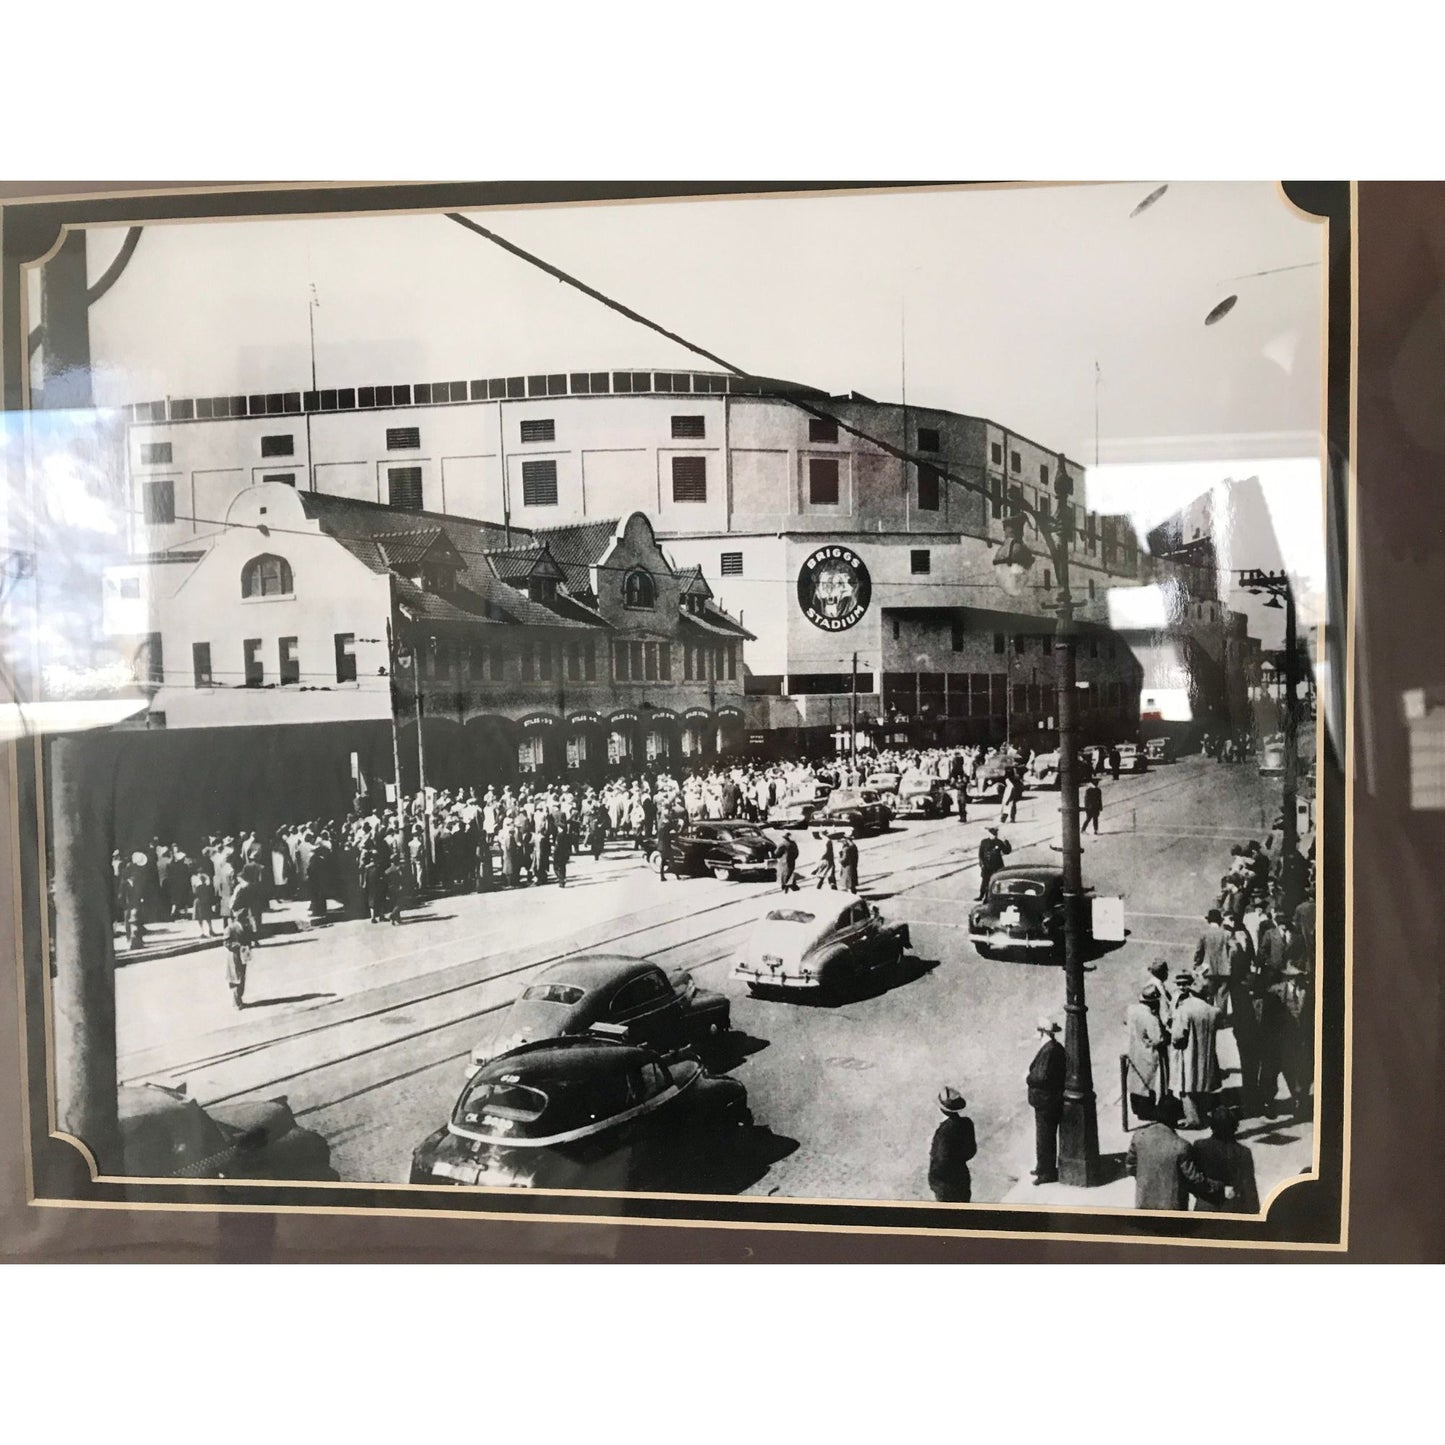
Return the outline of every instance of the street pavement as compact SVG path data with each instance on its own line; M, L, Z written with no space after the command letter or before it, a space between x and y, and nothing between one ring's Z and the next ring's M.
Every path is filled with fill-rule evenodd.
M295 906L282 911L298 927L255 950L244 1010L235 1011L224 984L224 957L215 949L138 960L116 971L121 1079L184 1083L201 1102L287 1096L302 1123L326 1135L344 1180L404 1182L414 1145L445 1121L461 1087L466 1059L537 970L580 949L646 954L666 966L687 965L700 983L731 998L735 1033L710 1062L745 1082L759 1130L745 1157L671 1183L669 1188L803 1198L931 1200L925 1177L939 1089L947 1082L965 1093L980 1145L973 1167L975 1201L1062 1202L1030 1182L1032 1123L1023 1088L1040 1014L1063 1019L1063 971L1053 963L979 958L966 938L966 910L978 890L977 843L997 810L971 807L969 820L899 821L887 836L860 841L860 888L891 918L910 922L917 962L875 993L834 1007L751 998L729 975L740 941L778 897L773 884L654 877L631 846L614 843L600 862L576 857L569 885L438 898L411 912L400 927L352 920L310 930ZM1104 781L1103 833L1085 838L1084 877L1100 896L1123 896L1128 939L1089 964L1088 999L1102 1148L1122 1152L1117 1058L1124 1045L1123 1015L1153 958L1187 964L1233 843L1264 835L1279 789L1250 765L1223 766L1195 756L1139 776ZM1028 794L1003 834L1014 845L1008 863L1058 861L1058 793ZM1261 1188L1308 1165L1313 1134L1308 1125L1256 1135ZM1089 1205L1129 1206L1133 1185L1126 1180L1082 1193ZM822 846L799 834L805 870Z

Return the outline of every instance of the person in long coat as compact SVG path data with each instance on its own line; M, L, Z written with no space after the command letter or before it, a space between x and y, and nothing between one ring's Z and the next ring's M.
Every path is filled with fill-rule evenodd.
M776 858L777 879L781 892L798 891L799 887L796 877L796 870L798 854L798 844L790 831L785 836Z
M1158 986L1152 982L1142 987L1137 1001L1126 1009L1128 1088L1130 1104L1136 1116L1144 1120L1152 1117L1155 1105L1167 1090L1168 1071L1165 1063L1166 1035L1159 1016L1160 994Z
M498 842L504 870L509 887L515 888L520 885L522 854L522 842L511 819L507 819L502 825L498 834Z
M1140 1209L1187 1211L1189 1195L1218 1201L1225 1208L1225 1188L1208 1178L1192 1158L1189 1144L1176 1133L1182 1110L1180 1103L1173 1095L1168 1095L1157 1104L1153 1121L1131 1134L1125 1162L1126 1173L1136 1178L1135 1207Z
M1183 1102L1185 1127L1192 1128L1204 1127L1202 1107L1219 1083L1216 1038L1220 1015L1219 1010L1199 996L1193 975L1181 972L1176 978L1178 996L1173 1019L1172 1042L1178 1069L1177 1092Z
M940 1094L938 1101L944 1117L937 1127L931 1143L928 1182L935 1198L941 1202L966 1203L971 1201L971 1176L968 1165L978 1152L974 1124L964 1113L966 1101L954 1088L946 1086Z
M835 889L838 887L835 844L833 837L829 836L825 839L823 855L816 869L816 889L823 889L825 885Z
M989 825L978 846L978 858L980 874L980 887L977 897L980 901L985 898L992 876L1004 866L1004 856L1012 851L1009 842L1000 837L997 825Z
M1233 1111L1221 1105L1212 1111L1209 1120L1212 1137L1194 1142L1190 1148L1191 1160L1204 1176L1219 1188L1221 1192L1219 1199L1196 1196L1195 1212L1235 1212L1253 1214L1259 1213L1259 1199L1252 1151L1236 1139L1237 1122ZM1225 1187L1232 1189L1234 1197L1231 1201L1222 1198Z
M1206 915L1206 929L1197 942L1193 957L1196 973L1201 981L1207 979L1210 991L1221 991L1227 987L1230 970L1230 938L1223 925L1223 916L1219 908L1210 908Z
M323 921L327 916L332 888L333 857L329 843L323 838L307 844L306 888L308 900L308 913L311 921Z
M839 887L841 891L857 894L858 890L858 871L859 851L855 840L850 836L842 840L838 851L839 873Z
M567 870L572 850L571 823L565 816L560 822L553 847L553 862L559 886L565 888L567 879Z
M1057 1181L1058 1131L1062 1116L1066 1066L1065 1051L1056 1039L1060 1026L1052 1020L1040 1020L1036 1030L1042 1037L1040 1046L1031 1063L1026 1079L1028 1103L1034 1111L1036 1130L1036 1167L1033 1171L1035 1185Z

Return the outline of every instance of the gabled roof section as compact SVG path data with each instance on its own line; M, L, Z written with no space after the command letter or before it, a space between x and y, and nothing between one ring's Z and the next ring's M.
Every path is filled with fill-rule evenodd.
M700 564L694 564L677 572L681 585L681 595L685 597L700 597L706 599L712 599L714 594L704 575Z
M551 555L564 571L566 584L574 595L592 592L591 568L599 562L617 535L619 522L613 519L536 529L534 536L549 549Z
M466 564L457 547L439 525L425 529L374 534L374 540L384 561L391 570L403 571L409 568L417 568L423 563L459 570Z
M739 622L722 609L710 602L706 602L700 614L684 611L679 615L682 623L712 636L734 640L756 640L755 636Z
M512 583L538 578L562 582L566 580L566 574L544 542L539 546L534 546L489 552L486 557L495 574L503 580Z

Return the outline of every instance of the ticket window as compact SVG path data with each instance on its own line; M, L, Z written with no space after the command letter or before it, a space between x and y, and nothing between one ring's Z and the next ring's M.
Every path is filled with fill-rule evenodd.
M540 770L543 762L544 750L544 739L539 736L532 736L523 739L518 746L518 770L523 773L532 773Z
M622 764L628 758L630 751L628 740L625 734L614 731L609 734L608 741L608 763L614 766Z
M647 761L652 764L665 753L663 739L660 733L650 731L646 736L645 744Z
M586 763L588 754L586 736L578 735L568 739L566 746L566 758L568 770L578 770Z

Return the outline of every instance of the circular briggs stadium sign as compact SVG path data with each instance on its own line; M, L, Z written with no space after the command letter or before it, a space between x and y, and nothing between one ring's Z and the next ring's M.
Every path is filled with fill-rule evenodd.
M798 600L803 613L814 626L826 631L837 632L849 629L862 619L871 601L871 578L865 563L851 548L841 545L827 545L816 550L804 562L797 581Z

